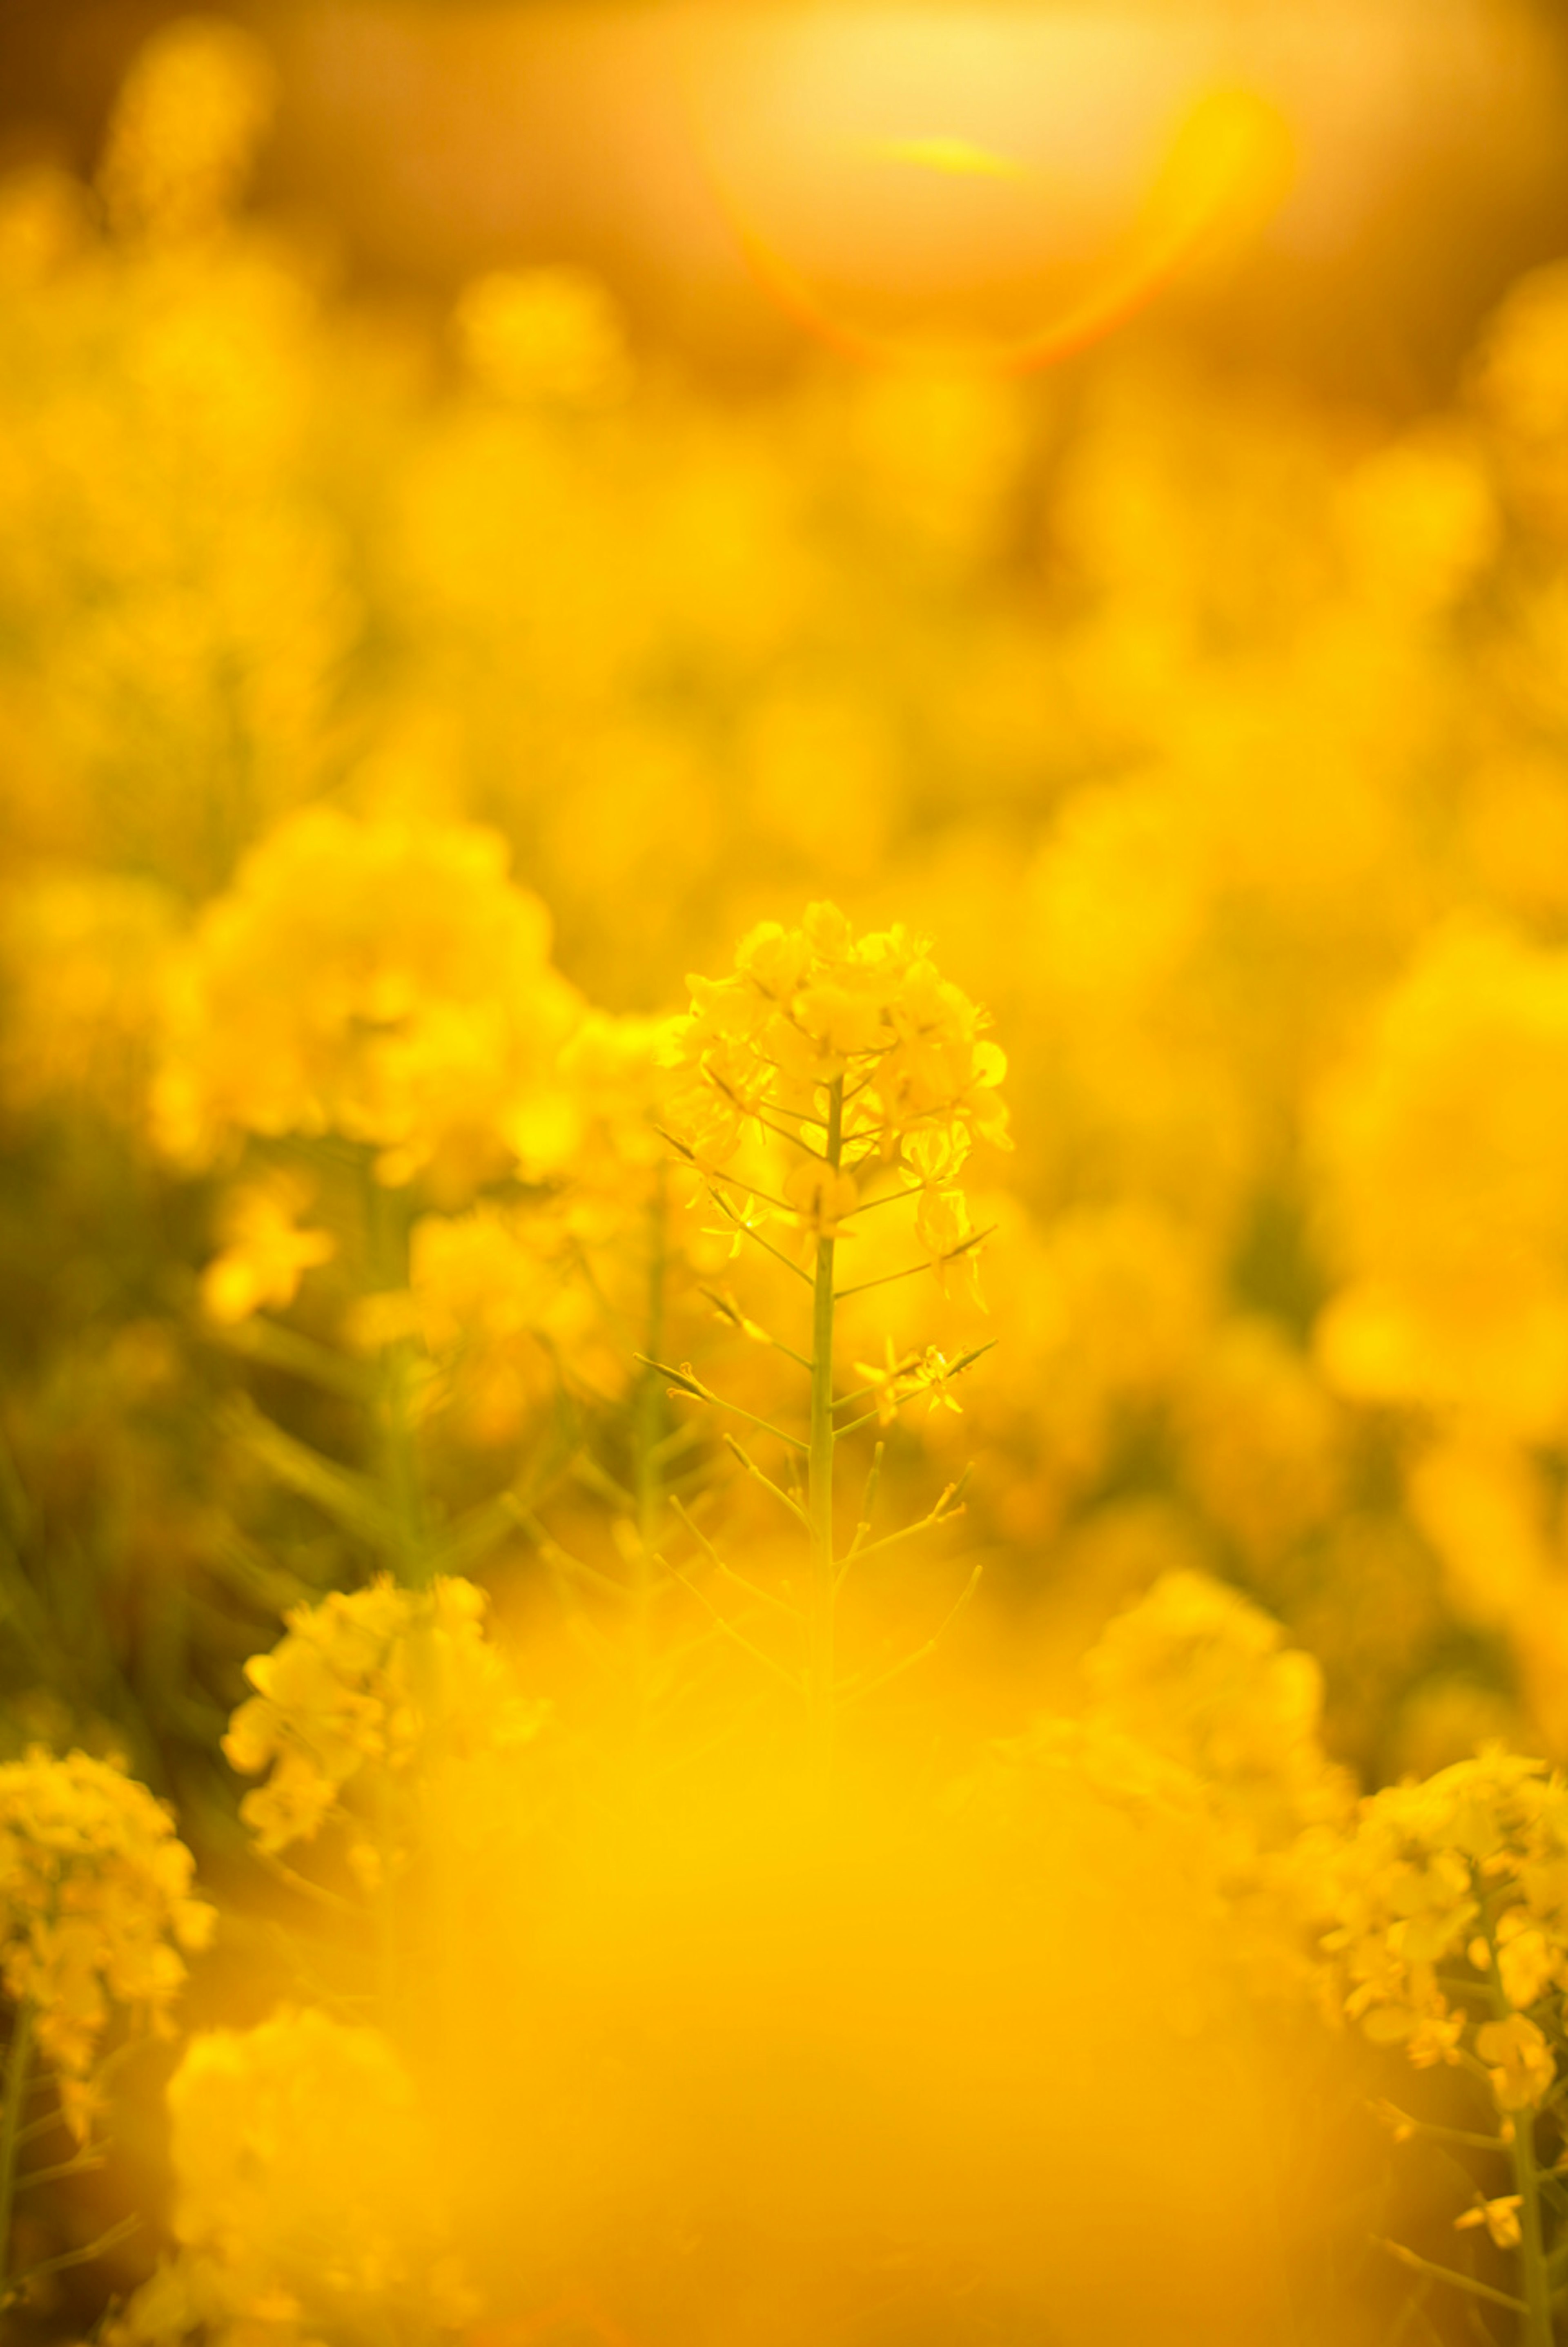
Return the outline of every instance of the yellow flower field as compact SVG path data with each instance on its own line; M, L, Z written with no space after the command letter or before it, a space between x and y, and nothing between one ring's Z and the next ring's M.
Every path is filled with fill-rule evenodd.
M1120 267L1044 331L957 347L839 312L713 166L792 362L743 381L685 360L575 260L486 261L423 308L351 277L252 190L295 52L220 16L170 21L134 57L88 176L23 158L0 181L0 2341L51 2347L1406 2347L1560 2337L1568 2268L1568 261L1532 268L1480 320L1451 389L1394 412L1217 362L1157 320L1223 199L1268 209L1273 117L1234 90L1196 112ZM1027 167L919 118L851 159L1000 205Z

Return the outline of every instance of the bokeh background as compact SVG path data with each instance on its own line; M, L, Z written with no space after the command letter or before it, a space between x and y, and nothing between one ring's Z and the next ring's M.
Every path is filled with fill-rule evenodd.
M364 1290L402 1295L423 1368L419 1466L534 1687L563 1722L575 1871L510 1818L489 1841L451 1820L473 1918L432 2086L507 2339L664 2342L1247 2339L1314 2281L1300 2335L1378 2340L1400 2316L1400 2276L1361 2254L1380 2164L1357 2127L1364 2083L1235 1999L1204 2036L1216 1925L1183 1906L1181 1848L1077 1788L1029 1828L1037 1905L1011 1903L1018 1843L941 1805L1046 1712L1074 1712L1105 1624L1173 1572L1211 1575L1314 1657L1328 1756L1373 1788L1503 1741L1553 1760L1568 1747L1568 25L1546 5L767 8L320 5L209 12L6 2L0 29L0 1623L8 1740L115 1749L170 1800L226 1916L194 2017L252 2022L300 1989L218 1739L285 1609L362 1583L379 1561L320 1468L367 1469ZM845 1311L846 1358L996 1342L945 1410L891 1436L885 1485L913 1513L972 1465L965 1516L846 1599L846 1655L873 1675L982 1582L930 1654L847 1727L841 1840L796 1848L768 1758L703 1770L738 1680L667 1676L677 1799L626 1825L621 1683L593 1658L636 1549L619 1490L641 1402L622 1172L647 1140L644 1035L750 926L827 896L865 928L908 920L994 1020L1018 1146L971 1165L985 1295L892 1286ZM498 951L493 983L537 1058L569 998L611 1022L569 1079L584 1142L517 1199L478 1156L414 1158L415 1246L392 1279L341 1163L286 1164L290 1128L246 1093L286 1007L381 953L445 1012L469 910L479 936L509 889L543 907L526 994ZM707 1291L786 1320L789 1283L707 1230L679 1242L665 1348L768 1410L776 1370ZM713 1445L695 1460L730 1539L764 1582L790 1570L767 1504ZM168 2156L150 2090L118 2115L138 2188L157 2205ZM1431 2177L1378 2219L1446 2250L1451 2216ZM103 2311L101 2275L36 2312L36 2337L76 2337ZM911 1784L947 1822L901 1841ZM40 2220L46 2244L81 2237L74 2199ZM552 1884L548 1925L515 1885Z
M759 171L780 144L820 165L824 130L860 109L865 135L913 137L909 121L962 119L967 135L1054 167L1080 200L1088 183L1131 200L1155 138L1183 97L1216 80L1243 81L1278 101L1298 144L1295 187L1264 231L1233 256L1223 282L1176 296L1160 323L1229 358L1285 370L1298 384L1410 411L1445 395L1484 315L1516 275L1559 254L1567 198L1561 132L1565 29L1553 0L1453 0L1422 10L1392 0L1337 0L1333 6L1035 6L681 9L600 5L416 5L277 6L217 11L264 35L284 70L280 112L252 184L256 203L311 230L349 282L438 304L479 269L510 261L573 260L600 272L647 342L722 378L776 379L802 364L800 343L748 273L705 167L702 135L728 119ZM45 158L89 172L130 57L177 7L68 0L46 13L9 0L1 22L0 137L11 162ZM887 257L921 235L909 178L884 172L881 189L861 184L855 232ZM1044 248L1064 237L1061 204L1033 225ZM991 265L971 247L973 281Z

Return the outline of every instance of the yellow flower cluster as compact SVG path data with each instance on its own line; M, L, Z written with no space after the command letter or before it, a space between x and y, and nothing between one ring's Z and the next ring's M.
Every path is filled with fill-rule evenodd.
M860 937L836 906L810 905L799 929L764 922L742 939L731 977L688 979L693 1010L671 1027L667 1056L680 1072L667 1112L677 1138L704 1173L718 1173L732 1162L749 1129L792 1146L778 1205L812 1237L833 1237L864 1201L862 1188L880 1171L896 1169L920 1198L916 1226L938 1269L974 1248L968 1210L958 1179L976 1137L1007 1147L1007 1111L995 1094L1006 1071L1004 1056L983 1034L988 1016L936 970L927 940L900 927Z
M223 1203L221 1224L224 1246L204 1269L200 1289L206 1313L221 1325L239 1324L264 1307L283 1307L293 1300L304 1273L333 1258L337 1241L328 1230L301 1225L300 1217L311 1201L308 1184L282 1170L264 1179L237 1184Z
M1002 1752L1011 1772L1068 1771L1112 1809L1151 1823L1179 1852L1195 1903L1212 1911L1226 1955L1254 1993L1299 1995L1313 1985L1307 1941L1322 1850L1334 1850L1354 1804L1350 1779L1326 1756L1320 1737L1321 1674L1311 1655L1288 1647L1282 1628L1235 1590L1194 1569L1165 1572L1143 1596L1113 1620L1084 1662L1089 1698L1079 1720L1046 1719Z
M0 1978L11 2001L31 2013L34 2043L56 2076L65 2117L79 2137L87 2135L95 2106L92 2073L115 2005L162 2029L187 1972L182 1956L207 1945L217 1911L191 1893L192 1854L177 1837L169 1810L120 1768L76 1750L62 1759L35 1747L22 1759L0 1765Z
M1402 2045L1418 2067L1473 2056L1486 2068L1496 2106L1504 2114L1537 2108L1553 2086L1563 2040L1561 1991L1568 1984L1568 1783L1541 1762L1496 1749L1443 1770L1425 1782L1388 1788L1365 1800L1354 1832L1337 1852L1323 1854L1323 1908L1334 1925L1325 1940L1343 2009L1376 2043ZM1493 2011L1479 2024L1474 2014L1478 1991Z
M1199 1572L1176 1571L1164 1574L1140 1601L1112 1621L1084 1664L1091 1717L1182 1767L1207 1788L1230 1829L1254 1850L1287 1849L1304 1829L1334 1824L1347 1813L1351 1790L1343 1772L1328 1762L1321 1745L1322 1672L1311 1655L1288 1646L1280 1625L1235 1590Z
M100 179L106 207L118 230L175 241L215 229L232 209L276 100L275 74L265 49L239 27L211 17L178 20L145 46L122 89Z
M620 320L606 293L596 279L565 267L492 272L470 284L460 300L454 321L458 340L476 381L501 398L590 408L613 403L629 388L630 372Z
M0 978L8 998L5 1030L0 1044L0 1092L15 1105L29 1105L74 1094L130 1124L141 1112L158 1010L160 972L178 934L173 900L164 889L147 880L66 866L34 868L0 900Z
M1379 1013L1361 1052L1339 1080L1323 1113L1323 1143L1342 1236L1344 1281L1319 1328L1322 1358L1340 1389L1361 1399L1465 1408L1494 1425L1531 1439L1560 1438L1568 1424L1568 953L1472 920L1435 933Z
M355 1814L349 1793L377 1786L406 1802L444 1761L524 1744L539 1731L544 1707L519 1696L504 1656L484 1635L484 1594L465 1580L439 1577L424 1591L398 1588L384 1575L366 1589L292 1609L280 1644L245 1665L256 1694L236 1709L221 1748L242 1775L271 1770L266 1783L244 1795L240 1811L262 1851L272 1855L313 1838L334 1817L348 1827L350 1863L369 1888L402 1860L405 1819L372 1798L366 1814Z
M313 809L288 821L247 857L231 889L209 904L171 980L167 1041L154 1092L154 1118L161 1145L179 1160L209 1162L230 1133L339 1135L375 1149L378 1177L397 1185L422 1173L440 1194L463 1195L477 1181L517 1163L530 1174L552 1167L570 1138L570 1114L556 1073L556 1053L578 1018L577 996L549 963L549 920L541 904L507 880L505 843L479 827L354 818L332 809Z
M390 2044L373 2028L349 2026L315 2011L284 2012L246 2033L224 2028L195 2037L169 2086L177 2249L107 2330L108 2347L177 2347L198 2338L208 2347L316 2347L324 2338L425 2338L463 2328L477 2309L450 2244L438 2163L409 2077Z

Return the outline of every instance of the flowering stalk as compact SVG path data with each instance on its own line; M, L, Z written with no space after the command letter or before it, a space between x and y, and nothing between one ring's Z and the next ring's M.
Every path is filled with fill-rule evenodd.
M813 1300L813 1329L808 1470L808 1503L811 1559L808 1676L808 1707L815 1762L825 1772L830 1768L835 1686L835 1586L833 1475L838 1432L833 1419L834 1263L835 1239L826 1231L817 1240ZM836 1174L841 1165L844 1083L841 1075L830 1084L825 1157Z
M382 1479L395 1544L395 1579L407 1587L422 1587L430 1575L427 1512L414 1433L413 1388L417 1369L414 1337L401 1333L381 1348L377 1409ZM409 1208L405 1193L389 1190L367 1162L364 1174L368 1231L373 1274L378 1289L400 1294L409 1287Z
M184 1954L208 1944L216 1911L191 1894L192 1854L176 1839L168 1809L119 1768L77 1751L60 1760L34 1747L22 1759L0 1764L0 1984L12 2004L13 2023L0 2096L0 2310L11 2302L23 2284L98 2256L137 2220L130 2219L94 2241L15 2275L10 2263L12 2220L17 2191L98 2165L94 2129L104 2075L103 2041L115 2007L159 2034L170 2034L169 2009L186 1977ZM58 2127L76 2139L76 2157L19 2174L18 2155L25 2142ZM24 2126L25 2099L41 2064L57 2099L55 2112Z
M636 1557L633 1617L639 1713L646 1714L652 1649L652 1620L657 1549L665 1506L665 1477L661 1445L664 1434L664 1378L657 1370L645 1366L633 1404L633 1491L636 1508ZM667 1255L667 1186L660 1167L648 1206L647 1360L657 1360L663 1350Z
M1568 1985L1568 1902L1563 1896L1568 1845L1568 1784L1543 1763L1495 1748L1418 1783L1389 1787L1362 1803L1355 1832L1325 1861L1323 1913L1337 1922L1321 1944L1335 1960L1343 2008L1374 2043L1402 2046L1415 2066L1460 2065L1485 2085L1501 2124L1494 2138L1428 2127L1385 2105L1397 2140L1419 2132L1510 2156L1514 2190L1502 2197L1480 2194L1454 2220L1458 2231L1484 2227L1496 2247L1515 2254L1516 2291L1508 2293L1390 2241L1382 2245L1412 2271L1517 2314L1521 2347L1553 2347L1553 2291L1562 2255L1548 2255L1543 2223L1552 2179L1543 2171L1537 2127L1564 2132L1561 2077L1565 2039L1563 1992ZM1478 2021L1471 1999L1492 2017Z
M1521 2347L1553 2347L1554 2335L1548 2268L1542 2230L1539 2175L1532 2127L1527 2121L1515 2126L1512 2147L1515 2183L1520 2198L1520 2278L1527 2311L1521 2324Z
M665 1131L739 1244L747 1239L807 1285L812 1296L809 1359L721 1302L723 1316L796 1363L810 1378L806 1440L711 1391L687 1364L675 1370L649 1357L672 1394L708 1403L773 1437L807 1463L804 1500L781 1487L730 1437L735 1456L806 1531L809 1551L809 1596L803 1608L763 1590L734 1570L678 1505L677 1512L722 1580L804 1626L805 1670L788 1667L748 1638L677 1568L727 1635L803 1697L814 1772L828 1777L839 1704L879 1686L932 1651L930 1638L889 1670L841 1678L835 1651L836 1594L849 1562L952 1520L961 1510L955 1483L920 1522L870 1541L876 1468L855 1538L843 1559L835 1556L834 1464L838 1442L872 1419L889 1427L904 1403L921 1392L956 1409L949 1384L985 1347L952 1364L931 1347L862 1370L870 1381L849 1393L834 1393L835 1313L840 1300L933 1268L941 1277L960 1262L972 1274L983 1232L973 1231L958 1179L975 1137L1006 1146L1006 1113L994 1095L1005 1067L1001 1052L982 1037L986 1016L936 971L924 941L900 928L858 938L836 907L814 904L796 931L764 923L740 944L732 977L689 979L695 1009L671 1030L667 1064L687 1073L672 1089ZM839 1239L866 1210L906 1198L925 1259L840 1289L834 1284ZM807 1267L759 1227L777 1216L806 1241ZM727 1170L745 1143L758 1153L756 1175ZM860 1416L839 1417L869 1399L873 1406Z
M507 1663L484 1634L487 1599L472 1583L438 1574L414 1593L381 1575L370 1587L290 1609L280 1645L246 1663L246 1676L255 1693L235 1711L220 1748L237 1772L268 1778L242 1797L239 1812L260 1855L292 1882L340 1907L344 1903L281 1863L285 1852L313 1842L330 1825L343 1842L350 1870L365 1893L382 2020L390 2024L412 1977L404 1934L415 1917L403 1887L416 1855L431 1847L421 1797L438 1767L521 1749L541 1731L545 1707L519 1695Z
M1526 2310L1520 2324L1520 2347L1554 2347L1551 2279L1543 2234L1540 2171L1536 2155L1533 2110L1525 2107L1514 2114L1509 2146L1518 2204L1516 2215L1519 2235L1517 2249L1521 2291ZM1494 1924L1489 1922L1486 1937L1492 1958L1487 1975L1495 2022L1505 2026L1513 2012L1503 1989Z
M25 1999L16 2006L5 2067L3 2102L0 2106L0 2310L8 2303L10 2295L9 2249L17 2178L16 2170L32 2049L34 2020L31 2001Z

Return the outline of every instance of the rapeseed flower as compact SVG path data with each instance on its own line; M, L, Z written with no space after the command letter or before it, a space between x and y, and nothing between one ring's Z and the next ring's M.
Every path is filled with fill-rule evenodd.
M28 2014L32 2042L56 2078L64 2117L78 2137L86 2137L97 2103L93 2074L116 2006L163 2033L186 1975L185 1956L208 1944L217 1911L192 1893L193 1857L176 1834L171 1811L119 1768L77 1750L60 1759L37 1747L21 1759L0 1764L0 1980L10 2001Z
M688 979L693 1010L670 1029L665 1051L677 1075L666 1113L691 1162L708 1175L722 1175L749 1129L758 1142L783 1139L794 1154L782 1175L784 1208L814 1240L840 1235L862 1204L861 1188L878 1174L895 1174L918 1202L921 1236L938 1267L976 1250L980 1235L969 1229L958 1178L976 1138L1009 1147L1006 1110L995 1094L1006 1071L1003 1054L984 1034L988 1018L952 983L939 977L926 940L901 928L860 937L836 906L817 904L796 930L764 922L741 940L732 977ZM811 1134L828 1135L828 1093L837 1085L843 1099L830 1162Z
M461 1198L481 1179L518 1164L528 1176L553 1169L572 1140L572 1119L555 1062L580 1014L577 996L549 963L549 920L541 904L507 880L504 842L479 827L356 819L331 809L313 809L291 818L248 856L232 888L209 905L171 977L168 1014L152 1105L159 1143L183 1163L209 1163L242 1134L342 1137L373 1150L378 1178L395 1186L423 1175L441 1195Z
M473 2319L478 2305L452 2247L436 2147L423 2120L413 2086L392 2045L378 2032L307 2010L281 2012L251 2030L217 2029L194 2037L169 2086L176 2249L107 2329L111 2347L179 2347L198 2337L217 2347L309 2347L325 2336L372 2336L392 2323L423 2337L453 2333Z
M252 1657L245 1671L256 1693L236 1709L221 1746L231 1766L243 1775L269 1773L266 1784L245 1794L239 1809L261 1851L273 1857L297 1843L314 1840L330 1818L347 1826L349 1860L361 1881L372 1885L406 1856L407 1821L401 1812L389 1826L380 1788L406 1805L445 1761L525 1744L541 1729L543 1707L519 1695L504 1655L484 1636L484 1594L464 1580L439 1577L424 1591L400 1589L385 1575L365 1589L294 1608L286 1617L286 1635L270 1653ZM368 1812L352 1804L371 1786Z

